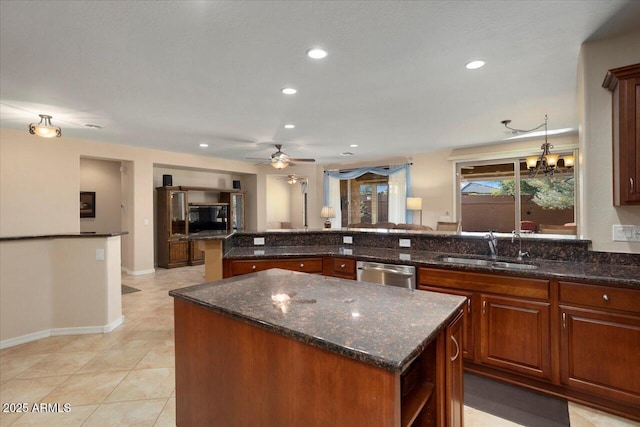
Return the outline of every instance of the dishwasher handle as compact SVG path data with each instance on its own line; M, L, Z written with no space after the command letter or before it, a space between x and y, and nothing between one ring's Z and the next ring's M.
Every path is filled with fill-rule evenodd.
M400 271L398 270L380 267L375 267L363 266L365 267L361 267L358 269L365 271L375 271L389 273L402 276L405 277L412 277L414 273L409 273Z

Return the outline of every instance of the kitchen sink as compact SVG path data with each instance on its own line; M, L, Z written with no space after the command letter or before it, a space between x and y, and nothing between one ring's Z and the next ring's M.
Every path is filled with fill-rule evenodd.
M528 270L538 269L537 265L520 262L496 261L492 260L458 257L444 256L439 259L443 262L476 266L484 266L498 268Z

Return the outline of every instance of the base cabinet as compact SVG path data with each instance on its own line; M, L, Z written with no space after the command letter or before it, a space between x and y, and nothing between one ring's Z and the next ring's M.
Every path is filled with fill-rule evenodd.
M323 258L307 257L303 258L264 259L223 260L223 276L224 278L261 271L273 268L277 268L294 271L319 274L323 274Z
M465 314L462 310L457 318L446 329L447 344L446 345L446 358L445 363L449 364L446 370L446 412L447 417L446 426L464 426L464 392L463 357L462 350L464 342L464 322Z
M481 295L481 331L480 336L481 346L480 359L481 363L536 377L551 378L549 307L549 303L486 295Z
M627 402L640 408L640 368L638 364L640 356L640 317L620 315L595 310L572 308L562 306L561 311L562 324L561 345L561 362L562 382L571 387L600 395L606 398Z
M189 241L168 241L168 262L161 266L169 268L184 266L188 265L189 259Z
M205 260L205 256L204 251L202 248L203 244L199 241L191 240L189 243L189 265L199 265L203 264Z

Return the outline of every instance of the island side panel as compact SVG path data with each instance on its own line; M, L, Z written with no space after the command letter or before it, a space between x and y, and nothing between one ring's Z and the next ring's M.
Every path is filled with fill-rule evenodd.
M364 426L398 426L400 421L399 373L385 370L301 342L217 313L185 300L175 298L176 384L176 417L178 426L245 425L277 426L288 425L322 426L333 425Z

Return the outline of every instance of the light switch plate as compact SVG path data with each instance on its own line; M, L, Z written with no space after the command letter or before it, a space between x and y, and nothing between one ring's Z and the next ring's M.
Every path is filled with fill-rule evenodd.
M399 259L403 261L407 261L411 260L411 255L409 254L400 253L399 255Z
M341 254L348 255L352 255L353 253L352 249L346 248L341 248L340 251Z
M353 243L353 239L352 236L343 236L343 243L346 244L351 244Z
M265 238L263 237L255 237L254 240L254 245L264 245L265 243Z
M640 226L632 225L613 225L613 241L640 242Z
M263 250L254 250L254 255L264 255L265 253L265 251Z
M95 259L98 260L104 260L105 258L105 250L101 248L97 248L96 250Z
M409 239L399 239L399 247L402 247L407 248L411 247L411 240Z

